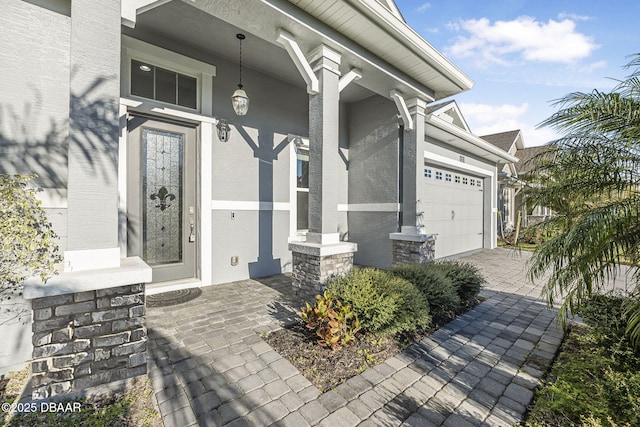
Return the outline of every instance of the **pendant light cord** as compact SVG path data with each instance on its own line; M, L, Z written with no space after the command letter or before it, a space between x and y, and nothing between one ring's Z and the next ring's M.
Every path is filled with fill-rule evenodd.
M239 37L240 42L239 55L239 84L238 86L241 90L243 86L242 83L242 38Z

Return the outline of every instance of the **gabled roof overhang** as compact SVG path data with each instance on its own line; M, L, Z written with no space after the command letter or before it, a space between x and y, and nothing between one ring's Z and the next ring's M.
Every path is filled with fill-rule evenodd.
M434 115L427 115L425 119L427 126L426 131L428 136L432 137L449 145L460 149L495 163L513 163L518 162L518 158L498 148L484 140Z
M474 82L419 35L399 16L375 0L340 0L336 1L318 0L288 0L291 3L356 43L386 62L393 65L399 70L433 92L432 100L438 100L471 89ZM273 4L280 3L280 0L261 0Z

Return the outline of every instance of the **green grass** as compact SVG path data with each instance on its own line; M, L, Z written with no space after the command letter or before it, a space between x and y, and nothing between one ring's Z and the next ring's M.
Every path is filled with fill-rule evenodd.
M162 427L162 421L152 401L153 397L153 391L150 381L145 376L143 380L137 379L124 393L93 401L88 399L80 399L69 401L71 409L74 403L80 403L80 411L55 412L43 411L39 403L36 403L35 412L17 414L10 419L0 420L0 426L5 427L39 426L58 427L73 427L80 426L103 427L127 427L131 426L152 427ZM14 379L21 383L27 380L26 376L14 375ZM4 394L3 398L15 397Z

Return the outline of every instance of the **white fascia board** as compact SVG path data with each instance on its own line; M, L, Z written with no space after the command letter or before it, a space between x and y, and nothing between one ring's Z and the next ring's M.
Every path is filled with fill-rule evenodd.
M406 130L412 130L414 126L413 125L413 121L403 96L400 92L396 90L391 90L390 96L394 101L401 116L405 126Z
M454 125L449 123L437 116L429 115L425 119L427 123L432 125L455 136L464 140L488 153L492 154L502 160L502 162L515 163L519 161L518 157L513 156L506 152L496 147L484 140L476 136L465 131Z
M122 24L130 28L134 28L137 20L137 15L167 3L172 0L121 0L121 20Z
M461 91L469 90L473 87L474 82L442 54L433 47L401 19L383 6L375 0L344 0L355 6L389 30L388 33L393 36L400 42L415 53L421 58L439 69L443 75L460 87Z
M277 41L284 46L303 78L307 84L307 92L310 94L317 94L319 91L319 81L301 49L295 39L293 35L280 28L277 30L276 37Z
M362 70L357 68L353 68L344 75L340 77L338 84L338 91L340 92L353 81L362 78Z
M431 163L442 166L452 168L469 172L472 174L478 175L486 177L493 177L494 173L490 170L486 169L473 165L461 162L444 156L429 152L430 151L424 151L424 159Z

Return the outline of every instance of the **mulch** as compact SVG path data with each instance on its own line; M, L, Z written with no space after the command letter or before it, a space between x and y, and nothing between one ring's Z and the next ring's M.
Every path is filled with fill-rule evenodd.
M367 369L383 362L394 355L400 352L414 342L419 341L450 321L456 318L480 303L480 298L466 304L457 311L443 318L435 319L428 329L415 334L391 336L379 336L369 333L359 333L353 345L344 346L338 350L333 350L317 345L317 336L301 322L265 335L262 338L277 352L292 363L315 387L324 392L337 386L352 377L361 373Z

